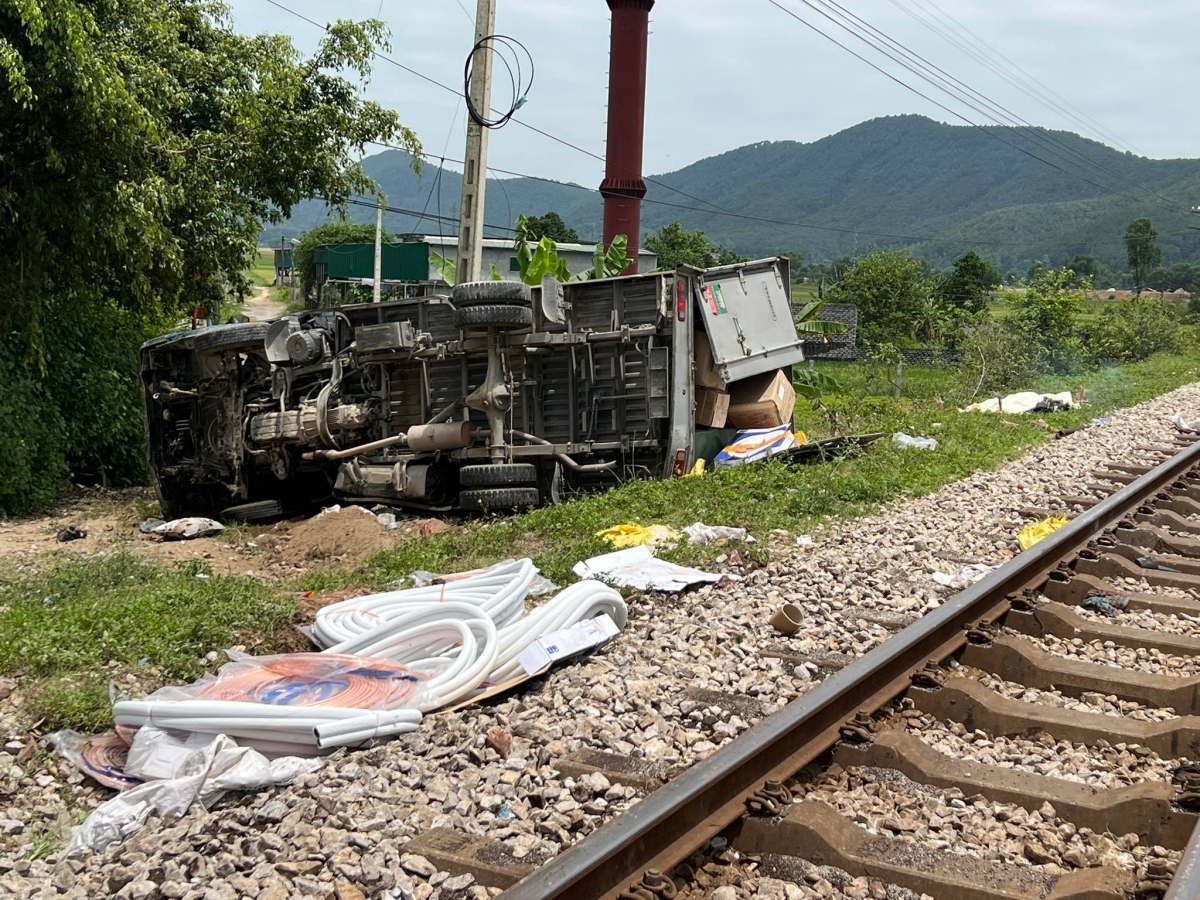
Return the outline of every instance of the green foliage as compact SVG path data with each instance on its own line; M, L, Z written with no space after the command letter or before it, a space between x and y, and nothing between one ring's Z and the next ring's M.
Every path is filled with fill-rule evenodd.
M1037 371L1036 350L1024 335L1006 324L985 322L965 330L957 348L959 352L958 375L964 389L963 402L970 402L977 394L992 395L1028 388L1031 378Z
M1152 290L1162 292L1171 292L1181 289L1193 295L1200 294L1200 264L1190 263L1178 263L1166 268L1158 268L1147 274L1146 281L1146 287Z
M793 385L798 395L810 400L818 400L827 394L843 391L843 385L834 377L822 371L812 368L802 368L794 371L793 378Z
M941 283L940 298L945 306L955 309L964 309L971 313L979 313L987 308L988 293L1001 283L1002 277L998 267L971 251L954 261L953 272Z
M47 718L46 728L70 727L99 731L111 723L106 680L120 673L107 667L114 660L124 672L144 668L172 681L192 680L205 672L204 654L232 645L266 639L265 649L270 649L272 636L295 615L295 605L256 579L214 576L205 564L190 563L168 570L121 555L105 557L61 559L35 573L0 575L0 588L6 601L0 609L0 673L23 673L32 704L29 715Z
M374 224L356 224L346 220L324 223L304 233L293 248L293 265L300 277L302 293L308 294L315 283L316 274L314 256L314 252L319 246L352 243L364 243L375 244L376 228ZM385 231L382 236L383 242L391 242L394 238Z
M580 243L580 237L574 229L567 226L560 215L556 212L551 211L540 217L525 217L527 239L536 242L544 238L548 238L557 243Z
M837 283L823 292L824 299L832 302L855 304L859 310L859 332L864 343L914 338L922 319L926 314L933 287L923 262L899 251L883 251L857 260L844 271Z
M375 187L358 160L369 141L391 141L417 152L419 143L390 110L360 97L376 49L387 45L381 22L334 22L309 58L303 58L286 36L242 35L233 29L228 8L215 0L126 0L117 4L73 0L12 0L0 10L0 237L0 327L5 353L1 369L29 421L12 437L14 459L30 459L30 470L5 472L4 506L18 508L49 499L47 484L59 482L67 466L78 476L121 482L140 469L141 429L135 427L136 346L149 322L170 321L191 306L217 312L228 297L244 295L262 223L283 221L297 202L318 193L334 206Z
M1180 351L1179 317L1174 307L1160 299L1145 294L1118 301L1097 320L1091 323L1085 330L1085 344L1089 355L1097 364L1134 362L1147 359L1155 353L1172 353Z
M573 276L572 281L588 280L620 276L629 266L631 261L628 256L628 238L624 235L616 235L606 250L602 243L597 243L594 250L593 263L590 268Z
M825 305L824 301L817 300L808 303L798 311L794 313L793 318L798 334L826 337L844 333L849 329L847 324L816 319Z
M448 285L452 287L457 284L457 269L455 261L444 256L430 249L429 259L440 279Z
M1149 218L1137 218L1129 225L1123 238L1127 249L1129 267L1133 274L1137 291L1142 290L1146 284L1146 275L1152 270L1160 266L1162 262L1162 252L1158 242L1158 234Z
M1083 307L1083 298L1092 288L1086 280L1076 288L1074 273L1065 269L1038 269L1027 289L1009 293L1006 298L1010 311L1007 324L1028 345L1038 371L1063 373L1075 371L1081 360L1084 350L1076 328Z
M25 513L49 504L69 479L118 487L142 482L145 477L144 433L138 372L138 347L161 328L115 305L73 307L58 299L47 301L43 334L46 344L40 367L19 353L20 340L0 340L0 415L7 424L0 434L0 515Z
M1093 255L1076 255L1063 264L1062 268L1071 270L1074 274L1072 281L1073 286L1080 287L1087 278L1095 289L1106 289L1110 287L1119 287L1121 279Z
M658 255L658 269L668 271L683 265L703 268L730 264L746 260L747 258L713 243L703 231L688 232L679 222L675 221L661 227L658 231L648 235L645 240L646 249Z

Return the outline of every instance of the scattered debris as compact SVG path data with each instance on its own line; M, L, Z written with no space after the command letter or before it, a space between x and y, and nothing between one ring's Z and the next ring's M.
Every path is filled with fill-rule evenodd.
M210 518L198 517L186 517L165 522L143 523L140 529L144 532L160 536L164 540L188 540L210 536L219 533L225 529L224 525Z
M934 572L932 578L936 583L949 588L961 590L969 587L992 572L997 567L981 564L972 564L963 567L958 573L952 574L940 572Z
M499 726L495 726L488 731L485 740L485 745L496 751L502 759L507 759L512 752L513 738L511 734Z
M1128 596L1116 592L1098 589L1094 589L1089 591L1081 605L1084 608L1108 617L1114 617L1120 612L1124 611L1128 608L1130 601Z
M790 636L800 629L802 622L800 608L795 604L789 602L784 604L772 614L769 620L769 624L782 634Z
M1170 419L1171 423L1181 432L1188 433L1200 432L1200 419L1195 418L1191 419L1186 418L1182 412L1176 412Z
M805 443L794 447L781 454L782 459L789 463L814 463L843 457L858 451L883 438L887 435L881 432L854 436L837 437ZM939 427L939 423L935 423L932 427Z
M927 450L936 450L938 446L938 442L936 439L924 437L915 437L903 432L898 432L892 435L893 443L903 448L911 448Z
M778 427L740 431L733 442L718 453L714 461L714 468L720 468L741 465L762 460L791 449L797 444L797 435L793 433L790 426L785 424ZM801 434L800 443L804 440Z
M1153 554L1136 557L1135 561L1138 566L1145 569L1156 570L1171 573L1177 573L1181 570L1161 563Z
M640 590L652 590L672 593L681 591L695 584L715 583L727 578L735 581L740 580L739 576L727 574L712 574L694 568L681 566L654 557L649 548L643 545L598 556L576 564L573 570L579 578L595 578L616 586Z
M683 530L690 543L703 544L719 543L732 541L750 543L755 543L755 539L745 528L726 526L711 526L697 521Z
M1068 523L1070 519L1060 516L1052 516L1037 522L1023 527L1018 534L1018 542L1022 550L1027 550Z
M643 526L632 523L624 523L596 532L596 537L619 549L645 545L652 547L679 539L679 533L669 527L661 525Z
M88 536L88 529L85 527L73 525L60 530L57 534L56 539L59 543L66 543L72 541L84 539Z

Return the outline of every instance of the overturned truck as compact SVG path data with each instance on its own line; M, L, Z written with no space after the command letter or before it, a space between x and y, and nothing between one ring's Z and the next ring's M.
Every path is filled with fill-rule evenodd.
M574 492L606 488L637 477L662 478L685 474L699 457L711 458L736 431L697 424L697 395L770 379L790 390L790 367L803 359L791 313L788 262L780 257L705 270L695 269L541 286L495 281L458 285L449 294L307 312L268 322L221 325L164 335L142 346L141 371L152 477L166 515L201 514L248 522L298 512L332 499L435 511L512 509L556 501ZM723 421L701 413L703 423L720 426Z

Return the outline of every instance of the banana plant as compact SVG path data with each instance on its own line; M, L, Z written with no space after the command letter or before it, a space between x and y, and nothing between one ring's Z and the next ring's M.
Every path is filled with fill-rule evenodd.
M457 271L456 264L453 260L449 259L434 251L430 250L429 257L430 261L441 280L451 287L455 286L457 282Z
M849 329L847 324L821 320L816 318L825 304L823 300L810 302L794 315L797 333L803 335L816 335L826 339L830 336L844 333Z
M616 235L606 250L602 243L597 243L595 247L592 267L573 276L571 281L578 281L619 276L628 268L630 260L627 254L628 246L628 239L626 235Z
M797 394L810 400L819 400L825 393L834 393L843 391L843 386L837 379L814 369L796 369L793 373L793 385Z

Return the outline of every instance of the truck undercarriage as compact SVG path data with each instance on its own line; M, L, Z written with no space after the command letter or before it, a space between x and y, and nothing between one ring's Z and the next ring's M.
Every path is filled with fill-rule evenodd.
M166 515L201 514L248 520L301 511L331 498L437 511L508 509L557 500L575 491L603 489L633 478L682 474L695 458L693 320L702 317L706 281L739 269L725 293L740 283L757 310L764 290L774 319L784 318L791 336L765 350L746 342L747 329L732 316L738 376L790 365L800 354L788 304L786 260L768 260L708 272L693 269L534 288L506 281L460 285L450 294L303 313L270 322L227 325L166 335L144 345L141 365L151 470Z

